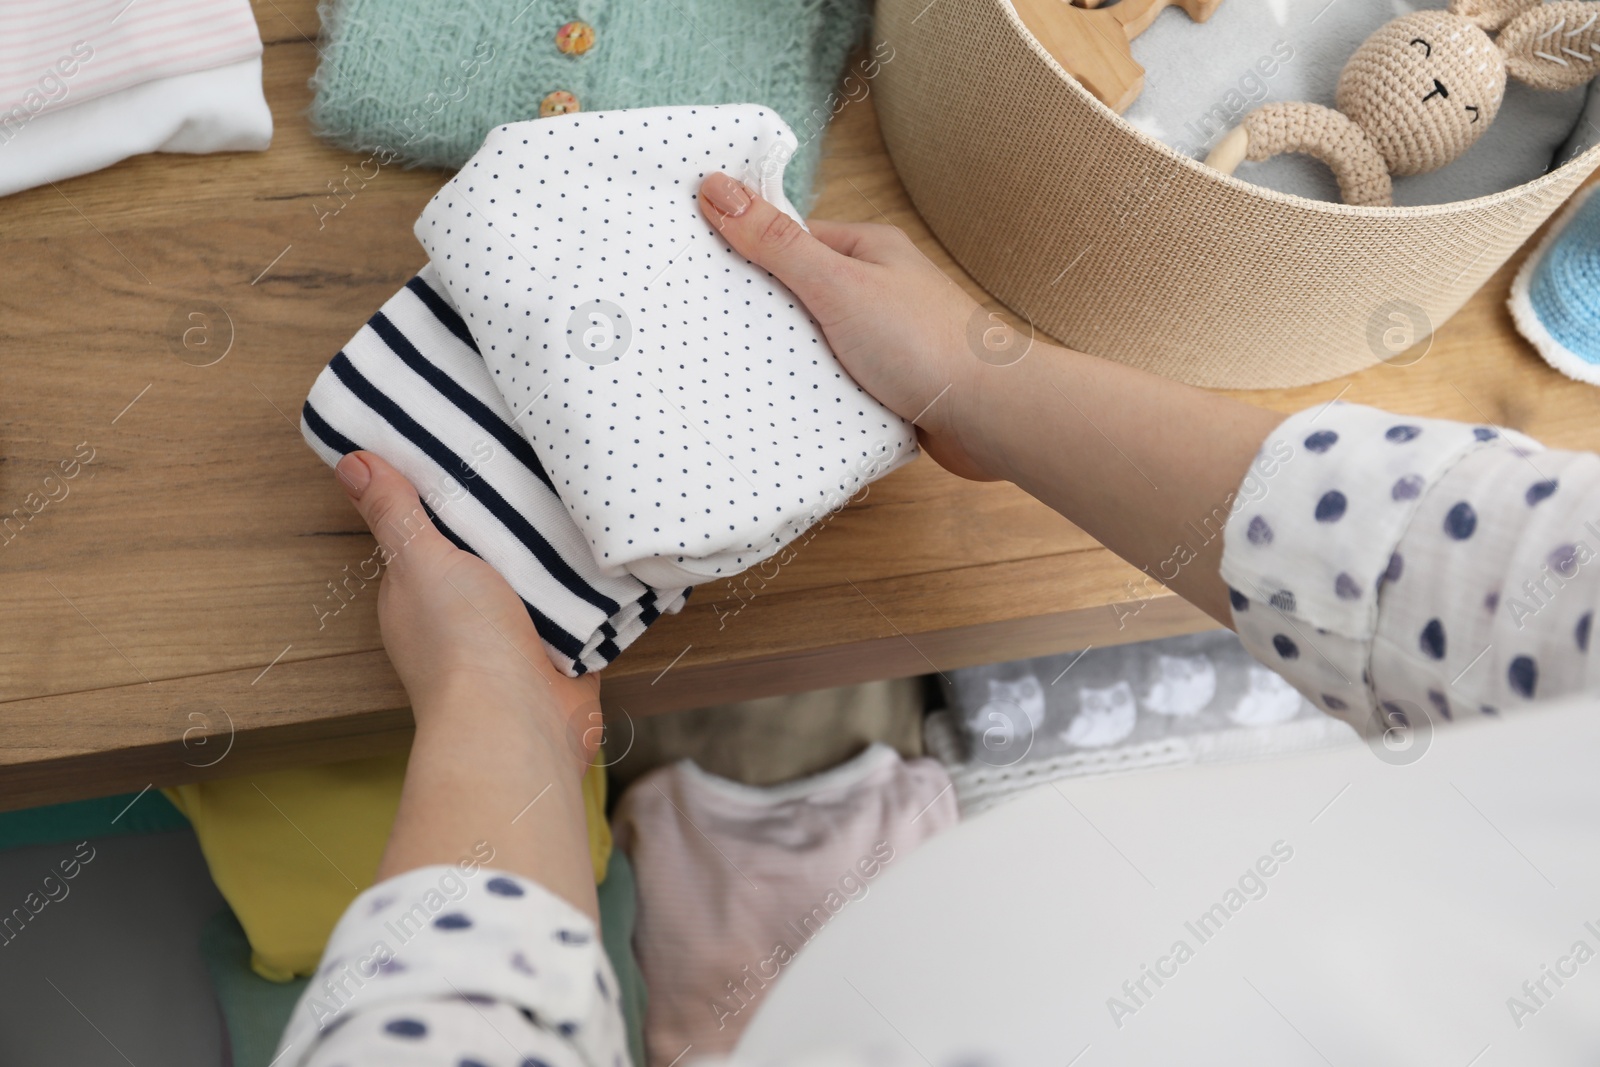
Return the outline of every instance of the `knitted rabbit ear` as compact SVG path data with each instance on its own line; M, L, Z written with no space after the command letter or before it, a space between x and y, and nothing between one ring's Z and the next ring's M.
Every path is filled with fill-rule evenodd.
M1448 10L1452 13L1468 20L1486 31L1492 32L1523 12L1539 6L1543 0L1451 0Z
M1600 73L1600 4L1581 0L1560 0L1554 3L1543 4L1518 16L1509 23L1497 38L1497 44L1504 55L1508 75L1537 89L1547 91L1563 91L1583 85Z

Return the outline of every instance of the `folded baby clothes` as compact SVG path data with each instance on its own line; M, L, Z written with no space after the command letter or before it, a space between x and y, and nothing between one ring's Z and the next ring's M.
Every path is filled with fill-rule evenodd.
M876 743L846 763L818 775L777 786L751 787L709 775L688 760L664 767L639 779L623 794L613 818L617 847L630 857L640 887L635 946L649 991L645 1035L651 1065L668 1067L692 1044L694 1057L729 1052L758 1006L766 988L833 917L869 893L873 882L928 837L956 823L956 808L948 777L934 760L902 761L892 749Z
M1356 740L1352 728L1323 714L1282 677L1252 658L1232 631L1216 631L955 670L941 681L949 710L930 718L924 732L928 750L946 763L964 815L972 815L1037 784L1066 777L1118 773L1176 764L1261 758Z
M855 383L833 355L821 329L792 292L729 245L696 205L700 180L717 170L740 178L799 221L783 192L782 175L797 140L775 113L757 104L584 113L498 127L460 173L438 192L417 220L416 234L475 339L496 384L606 576L630 575L659 588L729 577L771 556L865 485L916 456L914 429Z
M323 34L310 119L323 135L351 149L392 153L406 163L459 168L493 127L559 110L590 111L751 101L772 107L801 134L794 164L786 174L790 200L804 206L821 153L822 131L846 98L858 99L887 52L859 62L854 81L839 82L849 53L862 39L870 20L869 0L672 0L666 3L632 3L621 0L476 0L469 4L438 4L428 0L338 0L323 5Z
M154 151L190 153L266 149L272 136L272 118L262 93L261 63L262 45L249 4L241 0L76 0L64 3L17 0L0 12L6 46L0 48L0 175L0 195L99 169L132 155Z
M1517 328L1551 365L1574 379L1600 385L1600 199L1591 187L1579 193L1551 227L1546 237L1520 268L1512 283L1509 304Z
M754 105L584 113L500 127L426 208L415 226L431 264L383 307L316 380L303 413L302 432L327 463L358 446L378 453L412 479L446 535L494 565L524 600L555 662L572 675L604 667L661 614L680 608L688 586L735 574L772 556L868 483L916 457L915 429L857 386L832 354L818 325L783 284L733 250L699 211L695 195L701 178L716 169L740 176L788 213L781 180L796 137L770 110Z
M1165 11L1131 45L1133 56L1146 70L1144 89L1124 117L1150 135L1198 159L1253 109L1268 101L1307 101L1332 107L1341 69L1368 35L1407 10L1445 9L1449 0L1345 0L1335 4L1324 0L1224 0L1207 22L1198 25L1179 11ZM1533 180L1547 171L1580 128L1588 87L1557 93L1537 91L1513 79L1507 88L1496 121L1463 157L1437 170L1393 179L1394 204L1402 206L1447 203L1493 194ZM1342 198L1329 167L1305 155L1281 155L1262 162L1243 162L1236 172L1239 178L1277 191L1336 202Z
M426 266L381 308L319 375L302 410L302 432L311 447L331 466L349 451L369 450L385 458L412 481L440 532L459 546L480 556L496 568L523 600L553 662L571 676L603 668L662 614L680 611L689 590L682 588L655 589L628 575L604 575L500 395L465 323L452 307L431 266Z

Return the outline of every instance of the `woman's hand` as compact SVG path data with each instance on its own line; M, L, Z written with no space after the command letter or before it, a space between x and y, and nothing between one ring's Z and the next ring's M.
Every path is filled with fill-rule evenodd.
M900 416L916 423L920 442L942 467L961 476L981 480L995 478L978 459L972 427L977 426L977 357L967 348L967 332L978 305L918 251L905 233L892 226L812 220L810 233L779 209L724 173L713 173L701 185L699 200L703 212L733 248L777 277L796 294L819 323L839 360L861 386Z
M412 701L419 724L428 716L449 715L464 702L480 704L492 696L527 706L529 715L552 715L572 738L568 746L579 759L576 774L587 765L599 736L598 702L599 680L594 674L575 679L564 676L550 661L521 599L488 563L454 546L430 522L413 487L398 471L370 452L345 455L336 468L339 480L379 543L386 570L378 594L379 620L385 647Z
M1039 342L1014 361L993 363L981 357L982 339L970 335L986 326L977 304L918 252L905 234L890 226L812 221L812 233L728 176L716 172L703 181L698 198L702 211L732 247L785 282L818 321L841 362L860 385L897 413L915 422L922 445L945 469L969 479L1007 479L1053 508L1132 564L1154 573L1178 555L1187 561L1164 582L1227 626L1232 622L1228 591L1219 574L1222 541L1219 535L1190 546L1197 523L1225 515L1261 442L1282 417L1123 365Z
M385 570L378 596L379 619L386 649L410 696L416 730L394 827L378 871L380 880L413 868L457 862L465 855L538 881L593 917L597 909L580 783L600 739L599 680L593 675L567 679L549 660L521 599L488 563L450 543L429 520L413 487L398 471L372 453L358 452L344 456L336 468L339 480L380 544Z

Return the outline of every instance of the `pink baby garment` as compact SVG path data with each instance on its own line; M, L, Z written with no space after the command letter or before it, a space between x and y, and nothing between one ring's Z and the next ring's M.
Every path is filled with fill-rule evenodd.
M958 821L955 797L945 770L933 759L902 760L892 748L876 742L858 756L822 774L771 787L753 787L710 775L688 759L659 769L636 781L620 799L614 817L614 839L634 863L640 895L635 948L647 985L646 1043L651 1067L667 1067L692 1044L692 1058L730 1052L770 986L803 946L926 838Z

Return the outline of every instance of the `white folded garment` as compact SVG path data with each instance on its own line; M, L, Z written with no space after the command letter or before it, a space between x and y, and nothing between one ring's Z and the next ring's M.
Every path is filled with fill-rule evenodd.
M262 44L249 3L240 0L9 0L0 10L0 195L99 169L132 155L155 151L190 153L265 149L270 142L273 121L262 92Z
M732 249L696 206L699 181L718 169L741 178L780 209L799 218L782 193L782 168L797 147L794 135L774 112L746 104L582 113L501 126L424 210L415 228L445 289L465 320L503 397L606 575L630 574L655 587L690 585L729 576L769 557L872 480L916 456L914 428L859 388L833 356L818 325L782 283Z
M150 152L197 154L230 151L263 151L270 145L273 128L272 116L262 94L262 60L258 57L211 69L155 80L59 110L46 111L31 119L10 141L0 145L0 196L98 170L130 157Z

